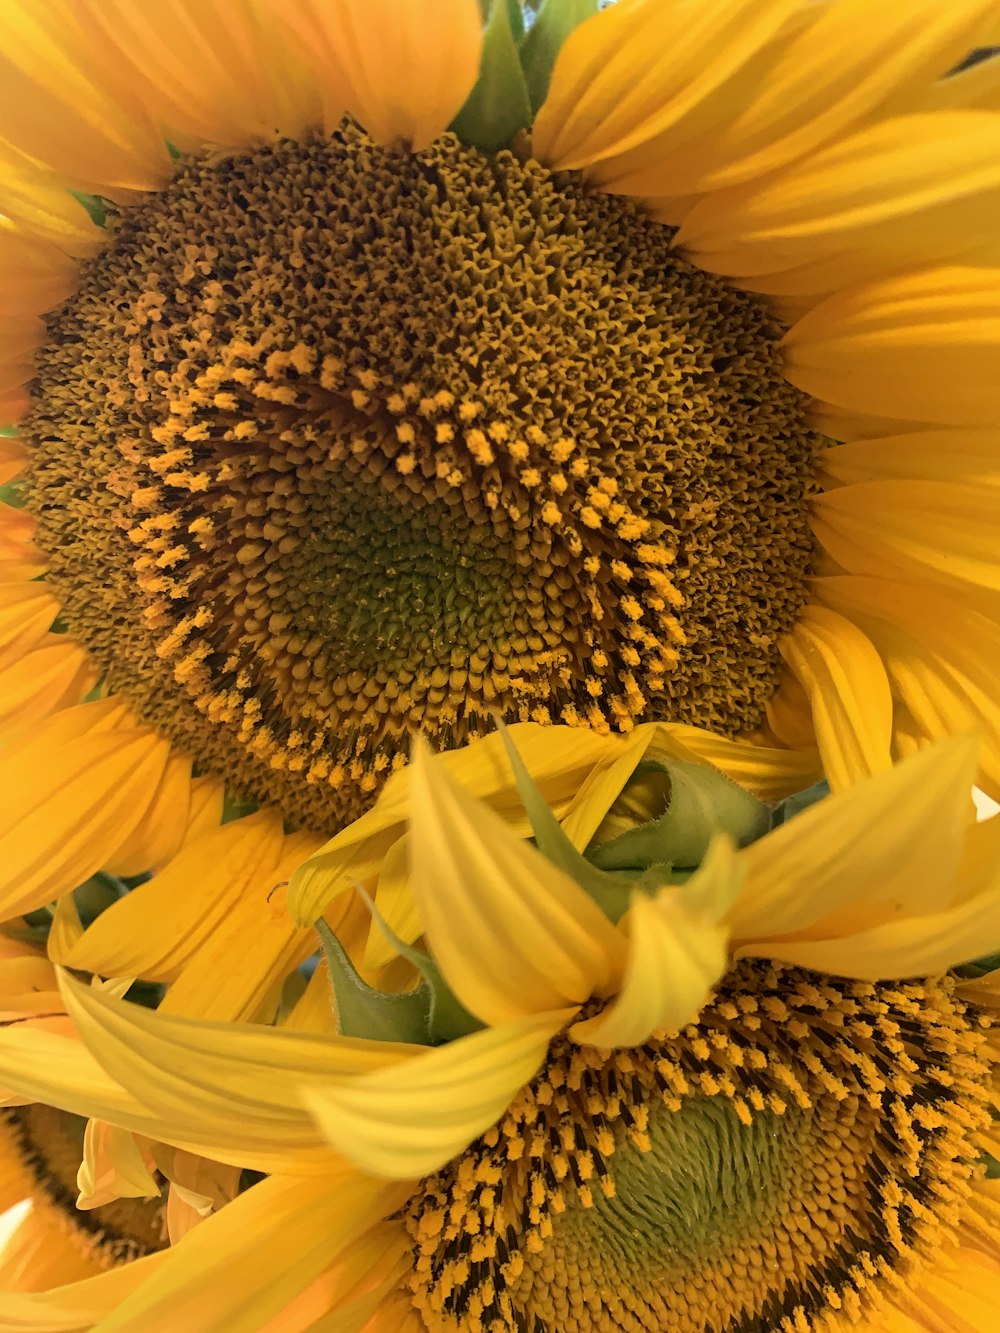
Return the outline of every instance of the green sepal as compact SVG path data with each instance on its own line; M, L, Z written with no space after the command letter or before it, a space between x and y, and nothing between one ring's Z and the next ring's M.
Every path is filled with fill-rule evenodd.
M224 793L221 823L225 824L245 817L256 812L260 804L255 798L245 797L226 789Z
M81 925L86 929L100 915L128 892L128 885L120 879L105 872L99 872L73 890L73 896Z
M532 110L537 111L547 96L553 68L559 51L568 36L578 25L598 12L598 0L543 0L520 48L520 58Z
M636 870L656 865L680 868L697 867L705 856L712 838L720 831L729 835L737 846L744 846L769 832L770 818L768 807L713 768L688 762L648 760L638 766L633 776L662 781L666 810L660 817L630 830L587 852L588 860L603 870Z
M830 794L830 789L827 781L820 781L778 803L772 814L772 828L776 828L807 809L817 802Z
M113 207L112 203L101 196L70 190L69 192L82 206L86 211L92 222L97 226L103 228Z
M430 997L428 1020L429 1039L432 1044L442 1044L483 1029L486 1025L468 1011L451 989L433 958L424 951L403 941L390 927L367 894L363 894L376 925L390 945L420 972Z
M521 64L508 0L493 0L484 31L479 77L468 98L450 127L463 143L490 152L507 145L518 131L529 127L532 116L531 104Z
M1000 968L1000 953L977 959L953 969L956 975L964 979L977 979Z
M12 508L19 509L23 508L25 504L25 499L23 491L23 484L19 479L0 485L0 502Z
M337 937L324 920L319 919L315 924L327 965L335 997L338 1032L340 1036L425 1045L429 1040L430 989L425 981L415 991L399 994L382 992L371 986L361 978Z
M606 873L597 867L575 848L532 779L503 722L498 719L498 726L514 776L517 789L529 819L537 848L548 860L571 877L597 904L614 924L628 908L634 876L623 877Z

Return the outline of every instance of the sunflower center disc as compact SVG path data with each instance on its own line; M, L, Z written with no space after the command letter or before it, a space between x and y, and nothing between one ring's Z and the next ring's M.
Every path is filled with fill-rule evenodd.
M411 1291L429 1333L809 1333L831 1311L855 1319L865 1307L867 1285L884 1286L923 1260L935 1259L970 1190L979 1152L975 1136L989 1125L987 1066L979 1059L982 1041L946 982L870 984L834 980L757 963L739 965L695 1025L638 1048L610 1053L556 1039L543 1074L520 1092L502 1120L444 1171L424 1181L403 1214L413 1247Z
M358 814L419 727L444 747L492 728L492 715L624 729L647 713L735 733L757 725L778 671L777 639L797 618L812 553L806 511L815 441L805 428L802 396L781 377L775 328L761 304L672 254L669 230L645 221L637 209L504 151L490 158L447 138L419 155L397 154L348 129L308 143L282 142L227 160L191 159L168 188L124 215L103 255L85 266L80 292L50 319L28 422L33 507L69 627L136 711L236 787L277 801L293 820L329 829Z

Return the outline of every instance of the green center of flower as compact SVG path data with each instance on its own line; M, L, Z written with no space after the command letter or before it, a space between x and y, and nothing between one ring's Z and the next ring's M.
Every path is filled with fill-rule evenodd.
M77 1209L77 1173L83 1158L85 1119L40 1103L5 1109L0 1114L0 1149L6 1149L24 1172L26 1186L35 1205L54 1211L76 1250L108 1267L128 1262L164 1248L166 1241L163 1199L121 1198L91 1209Z
M854 1318L870 1306L870 1288L935 1257L968 1194L979 1154L975 1136L990 1123L981 1041L947 981L872 984L837 980L760 963L740 963L695 1024L630 1051L607 1052L557 1039L542 1074L520 1092L502 1120L446 1169L424 1181L404 1213L413 1248L411 1292L430 1333L522 1330L537 1333L806 1333L834 1311Z
M105 253L85 267L80 292L51 318L25 433L31 450L31 502L68 626L138 712L237 788L277 800L293 820L331 829L359 813L420 728L441 746L490 730L493 715L623 729L649 713L734 733L757 725L778 671L777 640L799 613L812 552L807 513L815 440L805 428L802 396L781 377L776 329L761 304L675 256L668 231L634 208L505 151L489 156L447 137L419 155L391 151L348 128L324 140L279 143L229 158L187 160L170 186L118 220Z

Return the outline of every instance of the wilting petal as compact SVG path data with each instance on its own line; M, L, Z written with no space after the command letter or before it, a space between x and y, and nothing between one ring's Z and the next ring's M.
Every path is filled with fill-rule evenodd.
M176 1333L177 1328L257 1329L292 1302L358 1234L404 1204L408 1191L405 1187L373 1180L345 1165L336 1172L313 1179L275 1175L251 1187L168 1250L168 1260L104 1319L100 1327L108 1333L124 1333L141 1328L146 1333Z
M159 1014L107 997L65 975L61 977L66 1003L84 1041L111 1076L171 1129L166 1134L148 1130L150 1135L228 1161L239 1145L248 1145L258 1159L263 1152L273 1159L284 1152L284 1170L297 1171L324 1159L317 1134L296 1093L298 1084L323 1078L340 1079L416 1058L424 1048L350 1039L332 1039L249 1024L206 1023ZM119 1115L106 1115L114 1123L136 1127Z
M856 933L877 922L918 916L953 901L966 830L969 798L976 767L977 744L974 738L957 737L926 749L885 772L814 805L740 853L747 870L746 887L728 917L740 953L756 953L756 940L796 935L811 939L835 935L856 938Z
M621 991L598 1016L574 1024L569 1033L578 1042L601 1047L631 1047L645 1042L654 1031L676 1031L696 1017L712 989L726 970L729 927L718 922L738 891L744 872L731 846L722 838L716 840L697 873L683 886L662 888L654 897L636 891L626 920L629 931L629 955Z
M151 1173L152 1160L147 1160L130 1131L95 1119L89 1119L84 1134L83 1157L77 1176L78 1197L75 1205L82 1209L90 1209L123 1197L157 1197L161 1188Z
M348 1158L373 1175L401 1180L420 1177L438 1169L498 1120L518 1090L534 1076L544 1060L550 1040L575 1011L564 1009L489 1028L422 1054L398 1067L325 1085L314 1080L304 1084L301 1095L330 1142Z
M360 882L368 881L379 869L387 851L404 830L411 806L412 767L408 766L390 776L375 806L323 846L292 878L288 896L289 909L300 925L312 925L333 897ZM615 762L626 744L619 736L605 736L585 728L551 728L532 723L512 725L507 731L544 798L561 817L593 768ZM489 803L518 833L528 837L531 826L521 801L499 732L439 755L438 761L461 788Z
M423 743L416 748L412 767L411 890L419 906L430 948L455 994L469 1010L488 1023L498 1023L581 1002L617 980L624 957L623 939L598 906L571 878L511 831L500 817L453 782Z

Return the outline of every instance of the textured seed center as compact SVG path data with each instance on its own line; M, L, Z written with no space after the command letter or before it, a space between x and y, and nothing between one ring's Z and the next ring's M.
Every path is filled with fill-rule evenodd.
M32 456L32 503L69 629L86 644L112 689L234 787L279 801L292 819L330 829L359 813L419 729L446 746L491 728L493 715L621 729L650 714L737 732L756 726L778 670L777 639L796 619L812 554L806 510L815 442L804 426L802 397L781 377L775 327L760 304L673 255L669 234L630 206L505 152L489 158L448 138L419 155L393 153L351 129L307 143L284 142L227 160L191 159L168 188L120 218L106 252L85 267L81 291L51 318L26 431Z
M557 1039L542 1073L519 1093L500 1122L446 1169L424 1181L403 1213L413 1247L409 1290L429 1333L807 1333L839 1314L866 1328L872 1293L939 1259L978 1172L978 1135L989 1126L989 1071L983 1059L983 1037L948 982L877 984L843 982L762 964L742 964L693 1026L630 1051L605 1052Z

